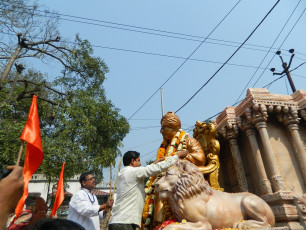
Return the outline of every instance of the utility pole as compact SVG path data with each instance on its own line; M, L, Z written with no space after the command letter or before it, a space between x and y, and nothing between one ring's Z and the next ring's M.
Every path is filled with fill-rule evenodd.
M295 92L296 90L296 89L292 80L289 70L290 66L291 66L292 60L294 56L294 49L290 49L289 52L290 53L292 54L289 62L289 63L288 67L287 64L283 59L281 55L280 57L281 51L277 51L276 53L280 58L282 62L282 66L284 70L280 73L274 73L275 69L276 68L272 68L270 69L273 73L273 75L283 75L285 73L287 77L291 87L292 91Z

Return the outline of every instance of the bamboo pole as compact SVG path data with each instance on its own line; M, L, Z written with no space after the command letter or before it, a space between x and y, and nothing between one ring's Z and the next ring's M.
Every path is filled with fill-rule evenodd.
M112 162L110 165L110 193L111 195L112 185Z
M119 163L116 177L112 193L110 193L110 195L109 199L112 199L116 190L117 182L118 178L118 174L120 171L121 164L122 162L122 158L121 158ZM111 211L109 210L107 214L106 222L106 226L107 228L108 224L111 214Z
M17 166L19 166L20 161L22 152L23 152L24 143L23 139L22 141L19 152L16 163Z

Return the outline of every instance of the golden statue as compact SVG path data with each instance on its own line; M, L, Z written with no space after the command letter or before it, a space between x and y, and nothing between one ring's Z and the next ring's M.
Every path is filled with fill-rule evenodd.
M223 191L224 189L220 187L218 180L219 170L220 165L219 160L220 145L218 140L216 140L215 136L216 132L215 127L213 123L208 123L197 121L195 125L195 129L193 130L194 134L194 138L198 140L204 151L207 160L207 164L203 167L198 167L199 170L204 174L207 179L210 186L217 190Z
M212 132L208 134L208 136L201 133L205 130L207 132L207 127L203 123L197 122L195 133L201 142L205 142L207 144L202 145L194 138L188 136L188 133L181 129L181 122L177 115L171 111L162 117L161 122L161 129L160 131L163 137L163 141L158 151L156 159L158 160L164 158L174 155L179 151L188 151L188 155L185 159L197 166L200 171L205 174L212 173L218 171L219 165L218 155L219 151L219 147L216 143L219 144L215 139L209 137L214 137L214 133ZM143 213L143 225L141 229L150 229L150 225L152 228L152 221L154 221L153 226L161 223L166 220L173 218L170 208L167 202L161 202L157 193L154 193L154 185L162 175L151 177L146 184L146 196L145 205ZM216 172L211 181L215 182L216 188L222 190L219 186L218 181L218 172ZM206 157L203 150L211 150L215 151L211 154L207 154L208 158L208 165L205 167ZM206 147L209 142L211 147ZM214 140L215 144L212 144Z

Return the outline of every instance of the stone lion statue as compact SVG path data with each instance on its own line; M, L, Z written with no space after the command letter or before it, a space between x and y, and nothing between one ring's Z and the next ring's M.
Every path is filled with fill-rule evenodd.
M156 184L156 190L159 194L160 199L165 200L169 200L170 207L175 219L182 223L176 224L172 224L165 227L164 230L178 230L189 229L206 230L228 228L237 228L241 229L256 228L264 228L273 227L275 223L275 219L272 211L268 204L261 198L251 193L228 193L219 191L212 189L196 166L186 160L181 160L168 169L165 174Z

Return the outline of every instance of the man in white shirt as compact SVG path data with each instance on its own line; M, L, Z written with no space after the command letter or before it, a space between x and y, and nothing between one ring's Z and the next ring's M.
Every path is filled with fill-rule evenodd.
M106 204L100 205L98 203L97 197L92 193L93 187L94 189L96 185L94 177L89 171L85 173L81 174L80 178L81 190L74 194L69 203L69 213L67 219L75 222L81 225L87 230L100 230L100 219L103 219L104 214L111 209L113 204L113 199L109 200Z
M153 176L158 174L164 171L176 162L177 162L179 158L186 158L188 151L180 151L175 155L166 159L165 161L160 162L151 164L145 167L141 167L140 158L140 154L135 151L129 151L124 154L123 159L123 163L125 168L118 173L118 179L117 194L115 203L112 209L111 216L109 223L109 230L134 230L139 228L141 224L142 213L144 206L145 193L144 188L144 178Z

